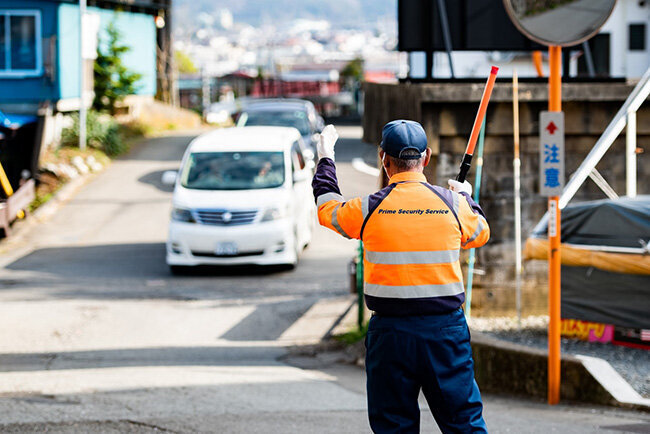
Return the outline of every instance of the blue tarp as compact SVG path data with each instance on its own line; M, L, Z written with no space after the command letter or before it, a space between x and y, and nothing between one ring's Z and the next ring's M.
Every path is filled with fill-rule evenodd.
M27 124L35 122L38 120L37 116L31 115L7 114L0 111L0 126L7 128L17 129Z

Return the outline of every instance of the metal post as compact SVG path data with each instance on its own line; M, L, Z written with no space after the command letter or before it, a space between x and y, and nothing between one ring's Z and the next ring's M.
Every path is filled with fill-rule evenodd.
M363 329L364 317L364 299L363 276L364 272L363 259L363 242L359 240L358 254L358 258L356 272L356 280L357 296L358 311L357 322L359 330Z
M208 109L211 103L211 92L210 79L205 72L205 68L201 69L202 93L202 108L203 114Z
M448 57L449 69L450 67L451 78L455 78L452 56L452 47L451 38L448 20L444 0L438 0L439 15L441 23L443 37L445 48Z
M513 121L514 153L513 165L514 173L514 202L515 236L515 258L516 262L515 266L516 288L516 306L518 330L521 326L522 309L521 302L521 276L522 272L521 237L521 204L520 181L520 145L519 120L518 78L516 68L513 72Z
M637 135L636 130L636 111L630 109L627 113L626 144L626 196L633 198L637 196L637 175L636 152L637 145L636 142Z
M650 69L649 67L626 100L589 153L572 176L564 188L560 201L560 208L563 208L569 202L597 164L625 127L627 114L631 111L637 111L639 108L650 95Z
M588 41L584 41L582 44L585 57L585 60L589 76L593 78L596 75L592 55Z
M561 267L560 244L561 212L558 204L559 196L553 196L548 199L549 215L549 226L548 230L549 246L549 314L548 341L548 404L553 405L558 404L560 399L561 358L560 333ZM552 45L549 49L549 64L550 68L549 79L549 111L560 112L562 104L561 97L561 62L562 56L561 47Z
M79 64L80 71L79 92L79 148L85 151L86 145L87 110L85 104L85 79L84 56L84 18L86 14L86 0L80 0L79 3Z
M538 77L542 77L544 76L543 71L543 65L542 52L538 50L534 51L533 50L532 57L534 66Z
M479 204L480 191L482 175L483 158L484 138L486 125L486 121L484 117L478 139L477 148L476 173L474 187L474 201ZM465 313L468 318L471 317L472 291L475 260L475 248L471 248L469 253L468 266L468 273L466 294Z

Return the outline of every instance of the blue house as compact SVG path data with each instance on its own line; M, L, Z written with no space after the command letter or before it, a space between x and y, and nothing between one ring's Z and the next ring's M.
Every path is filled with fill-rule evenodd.
M78 0L0 0L0 111L7 113L36 114L45 110L49 113L54 113L78 110L80 101L80 15ZM151 98L158 94L166 94L159 84L170 82L158 76L170 73L167 62L161 62L161 56L167 58L170 51L169 36L169 14L172 0L88 0L88 24L84 24L84 41L88 40L91 50L97 40L100 47L107 42L106 28L112 21L122 35L122 41L132 49L123 58L125 66L143 76L137 84L137 95L144 98ZM93 59L86 59L84 63L84 73L87 78L88 91L92 91L92 77ZM90 104L92 92L86 92L86 105Z

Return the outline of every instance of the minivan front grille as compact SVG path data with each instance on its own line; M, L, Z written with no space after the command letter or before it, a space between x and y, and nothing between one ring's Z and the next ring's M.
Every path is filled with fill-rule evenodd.
M221 210L203 210L195 210L195 218L198 223L209 225L240 225L252 223L256 217L258 212L257 210L241 210L237 211Z

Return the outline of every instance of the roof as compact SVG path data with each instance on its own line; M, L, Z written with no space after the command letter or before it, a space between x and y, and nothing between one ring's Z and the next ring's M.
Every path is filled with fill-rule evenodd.
M246 111L275 111L298 110L310 110L311 103L309 101L297 99L261 99L252 101L246 106Z
M216 152L221 151L225 152L238 151L282 151L291 146L293 142L300 138L300 134L298 130L290 127L278 127L256 126L254 127L237 127L217 129L201 135L193 140L190 145L191 152Z

